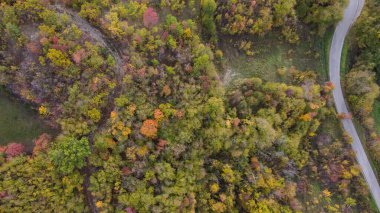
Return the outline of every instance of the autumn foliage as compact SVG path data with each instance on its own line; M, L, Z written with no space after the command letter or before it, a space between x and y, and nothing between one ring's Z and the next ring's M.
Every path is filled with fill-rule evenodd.
M339 134L335 134L334 109L331 104L332 81L321 85L316 71L302 71L275 63L281 82L268 82L272 76L271 69L257 69L260 74L269 73L264 79L241 76L223 85L221 77L231 61L230 45L224 46L224 41L261 60L272 54L264 48L273 39L282 46L282 39L309 47L305 56L317 56L318 52L312 42L316 33L308 34L303 29L319 28L300 21L320 16L317 3L300 0L275 0L271 1L245 0L224 1L220 0L100 1L63 0L62 9L54 10L46 0L0 1L0 83L38 109L39 114L57 129L54 139L45 134L37 137L32 156L22 155L24 148L19 144L0 147L0 210L23 212L81 212L90 211L135 213L142 212L300 212L370 212L367 189L353 158L348 136L342 141ZM361 78L360 82L352 81L346 89L375 91ZM378 94L364 99L350 98L362 106ZM290 49L285 57L293 61L299 54ZM364 93L352 93L360 98ZM345 0L328 0L335 3ZM62 11L71 11L65 16Z
M155 12L153 8L147 8L147 10L145 12L143 16L143 20L144 26L149 28L157 24L158 20L158 16L156 12Z
M144 121L142 127L140 129L140 133L144 135L146 137L151 138L155 138L157 135L157 128L158 126L157 121L149 119Z
M81 50L76 51L72 56L73 61L77 64L80 64L81 60L83 59L85 55L85 50L83 49L79 49Z
M5 153L9 159L10 158L11 158L19 155L23 153L25 149L24 145L17 143L10 143L9 145L8 143L6 150L5 149Z
M123 175L129 175L133 172L129 169L131 168L129 168L125 166L125 167L122 168L122 171Z
M339 113L338 115L337 113L337 118L340 119L352 119L352 114L350 113Z
M33 149L33 153L34 155L38 153L47 149L50 141L51 140L51 136L45 133L41 135L34 141L35 145Z
M158 121L162 120L164 118L164 114L163 113L160 109L156 109L154 112L154 118Z
M168 143L166 140L164 140L160 139L158 144L156 145L156 149L159 151L163 150Z
M328 82L326 82L324 86L324 90L325 92L329 92L333 90L335 87L335 85L330 81Z

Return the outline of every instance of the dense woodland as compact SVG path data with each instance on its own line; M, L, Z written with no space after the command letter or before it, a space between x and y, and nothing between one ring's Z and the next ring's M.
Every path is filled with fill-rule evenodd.
M224 87L220 80L223 73L223 52L217 47L225 35L235 38L244 54L251 55L255 46L249 41L241 38L264 37L269 33L276 33L282 40L298 45L302 33L320 37L341 18L345 0L278 0L264 1L164 0L158 1L64 0L55 5L47 0L6 0L0 3L0 85L35 108L41 116L59 130L59 135L42 135L34 141L35 145L31 153L26 152L21 144L15 143L0 148L0 210L6 212L209 212L373 212L369 193L350 147L350 137L343 132L333 134L320 130L328 119L338 124L331 96L334 84L317 81L317 73L312 71L300 71L294 68L281 72L287 83L264 81L258 78L238 79ZM373 85L367 96L357 95L361 98L375 99L379 92L372 72L379 69L378 51L372 43L378 34L374 33L367 38L358 36L361 52L356 68L361 71L349 73L347 90L357 91L357 84ZM357 32L378 29L379 20L361 18L365 26ZM378 15L374 7L368 7L366 16ZM361 112L358 105L358 112L365 116L372 110ZM372 75L369 79L362 75Z

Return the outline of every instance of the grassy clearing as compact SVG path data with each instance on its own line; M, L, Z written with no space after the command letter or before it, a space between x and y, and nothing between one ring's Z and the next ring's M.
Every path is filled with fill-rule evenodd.
M45 132L51 133L51 129L40 119L39 120L38 114L27 106L13 99L0 86L0 145L4 145L10 142L16 142L23 143L29 151L33 145L33 141L36 137Z
M327 117L321 124L319 130L320 133L324 133L330 136L331 138L336 139L341 139L343 135L341 124L340 120L339 120L334 116L329 116L331 117Z
M225 55L225 63L227 69L231 69L234 74L234 78L259 77L268 81L282 81L277 74L277 69L284 67L288 68L292 66L300 70L313 70L318 72L320 81L328 81L328 55L330 43L332 36L332 32L328 31L323 37L316 37L302 38L300 44L294 45L285 42L274 34L270 34L264 38L257 39L253 40L253 49L255 53L254 56L247 56L236 48L234 46L231 39L227 38L221 38L222 41L220 46Z
M323 191L324 189L319 180L311 180L310 183L309 187L308 192L305 196L299 197L297 198L304 203L304 212L323 212L325 208L328 204L326 202L324 194L323 196ZM338 197L334 196L329 198L332 200L330 206L334 206L336 204L342 203L341 197Z
M321 207L318 199L322 192L321 187L319 182L315 181L314 181L310 183L309 194L309 195L301 197L298 197L298 199L302 201L304 203L305 211L312 212L317 212L319 208L320 209L323 207Z

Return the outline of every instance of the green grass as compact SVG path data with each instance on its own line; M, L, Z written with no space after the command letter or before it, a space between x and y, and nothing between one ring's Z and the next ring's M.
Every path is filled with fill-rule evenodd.
M325 118L321 124L319 128L319 133L323 133L329 135L331 138L336 139L341 139L343 135L343 129L341 126L341 122L335 116L331 115L331 116Z
M288 68L292 66L299 70L312 70L317 72L321 81L328 81L328 54L333 31L329 31L322 37L318 37L302 38L299 44L290 44L284 41L273 34L269 34L264 38L252 40L254 44L252 48L255 53L254 56L247 56L232 45L232 40L227 38L223 39L222 38L221 47L225 55L225 62L227 69L231 69L233 73L236 73L234 77L235 78L259 77L268 81L281 81L281 78L277 74L277 69L284 67Z
M22 143L28 148L26 149L30 151L33 145L33 141L36 137L45 132L51 133L52 131L39 117L37 113L28 106L13 99L0 86L0 145L4 145L10 142L17 142Z
M318 37L316 40L316 44L318 52L319 51L321 59L321 70L319 70L319 74L322 81L328 81L329 77L329 54L332 40L334 32L334 29L328 29L324 35L323 37Z
M352 64L351 57L352 59L351 45L352 47L352 37L350 34L346 37L342 51L341 64L341 75L343 76L347 74L350 70L350 68Z
M375 127L378 134L380 134L380 101L378 100L376 100L373 107L373 117L375 120Z

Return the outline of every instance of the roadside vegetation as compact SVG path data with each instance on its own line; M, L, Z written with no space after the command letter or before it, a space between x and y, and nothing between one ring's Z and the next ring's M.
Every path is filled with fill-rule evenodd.
M380 17L378 13L380 7L380 3L375 0L370 1L366 1L366 5L359 19L354 28L352 48L356 49L354 59L350 71L346 74L345 85L346 83L345 91L348 96L348 100L355 117L364 128L364 134L366 141L366 145L371 157L372 162L375 166L377 171L380 171L380 140L378 128L380 122L378 114L380 109L377 104L380 92L379 89L380 63L380 33Z

